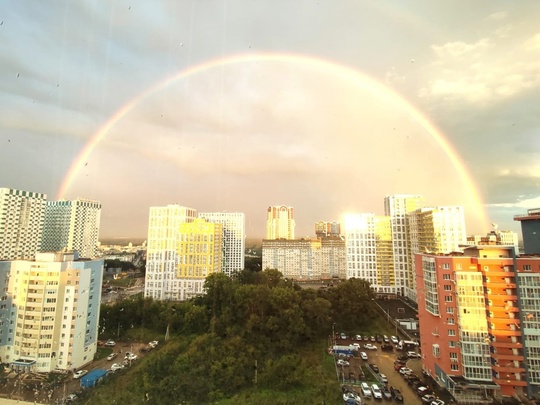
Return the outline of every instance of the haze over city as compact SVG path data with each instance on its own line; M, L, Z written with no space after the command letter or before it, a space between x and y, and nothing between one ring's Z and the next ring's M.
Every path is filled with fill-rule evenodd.
M26 3L5 0L0 6L0 106L0 186L46 193L49 199L82 197L102 201L101 237L145 237L150 206L178 203L203 211L245 212L247 237L264 237L266 207L281 204L295 207L296 237L312 235L315 220L339 220L346 212L383 212L383 197L397 193L424 194L427 205L464 205L469 233L483 233L492 221L502 229L519 230L512 216L540 205L539 181L540 71L540 4L498 2L450 3L354 1L282 2L219 1L199 2L82 2Z

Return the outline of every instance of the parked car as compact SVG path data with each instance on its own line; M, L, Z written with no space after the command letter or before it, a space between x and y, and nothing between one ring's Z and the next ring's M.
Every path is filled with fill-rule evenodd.
M341 333L340 336L341 339L343 340L347 339L347 335L345 333Z
M337 361L337 365L342 366L349 366L349 362L345 360L339 359Z
M435 395L431 394L427 394L423 396L422 397L422 403L426 404L430 404L434 401L438 399L437 398Z
M370 387L366 382L362 382L360 386L362 393L363 396L367 398L371 398L372 397L372 393Z
M149 346L153 348L157 347L159 343L158 341L151 341L150 343L149 341Z
M401 402L403 401L403 396L401 392L398 388L391 386L390 389L390 391L394 399Z
M384 382L382 383L386 384L388 383L388 379L386 375L384 374L380 374L380 378L381 382Z
M76 379L78 379L82 377L88 373L88 370L80 370L76 372L75 372L73 376Z
M128 355L126 355L125 359L132 361L137 360L138 356L135 354L131 353Z
M397 345L399 343L399 339L395 336L391 336L390 339L390 340L392 343Z
M401 354L403 355L399 355L397 359L401 361L407 361L409 359L407 355L405 354Z
M382 394L385 399L392 399L392 395L388 387L386 386L382 386L381 389Z
M360 357L361 359L366 361L368 360L368 356L366 352L360 352Z
M76 400L77 399L77 395L75 394L70 394L66 397L65 402L72 402Z
M350 392L354 392L353 388L347 385L342 385L341 388L343 393Z
M353 343L350 345L357 349L360 349L360 344L358 343Z
M445 405L445 402L444 401L440 399L435 399L437 400L432 401L430 405Z
M149 347L143 347L139 349L140 354L141 353L145 353L150 351L152 349Z
M379 373L379 369L377 365L372 363L373 364L369 364L369 366L375 373Z
M394 365L394 369L395 371L399 371L400 369L405 367L405 364L400 362L395 362Z
M118 353L114 352L112 353L107 356L107 360L110 361L117 357L118 355Z
M430 389L425 386L421 385L416 389L417 394L421 397L430 393Z
M374 345L370 343L368 343L364 345L364 349L371 350L377 350L377 346Z
M393 349L394 349L392 345L388 343L389 344L384 344L384 342L381 346L381 350L384 351L393 351Z
M380 388L377 383L373 383L371 386L371 390L373 395L373 398L377 399L381 399L383 398L381 389Z
M407 354L408 357L411 358L421 358L421 355L420 354L413 351L408 351Z
M413 373L413 370L409 368L405 367L403 367L399 369L399 373L403 375L409 374Z
M111 370L114 371L116 371L124 368L124 366L122 364L118 363L113 363L111 366Z
M109 347L113 347L117 344L114 341L110 340L108 340L105 344L105 346Z
M371 342L375 342L376 340L375 336L370 336L370 340Z
M369 337L366 335L363 336L363 341L367 341L365 342L369 341Z

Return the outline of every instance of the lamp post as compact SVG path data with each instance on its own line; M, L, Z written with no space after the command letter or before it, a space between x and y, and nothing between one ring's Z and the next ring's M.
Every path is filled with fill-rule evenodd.
M335 344L335 321L332 325L332 346L336 345Z

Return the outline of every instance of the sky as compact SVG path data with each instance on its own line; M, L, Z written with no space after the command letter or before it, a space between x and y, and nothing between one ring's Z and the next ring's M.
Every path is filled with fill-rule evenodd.
M205 212L245 212L248 238L264 237L267 206L284 205L295 207L296 237L313 236L316 220L339 221L346 212L384 213L384 196L404 193L425 195L426 205L464 205L468 233L487 233L494 222L500 229L521 230L512 217L540 204L540 3L499 1L453 2L353 0L289 1L212 0L198 1L4 1L0 3L0 186L46 193L49 200L83 197L102 202L101 237L145 237L150 206L181 204Z

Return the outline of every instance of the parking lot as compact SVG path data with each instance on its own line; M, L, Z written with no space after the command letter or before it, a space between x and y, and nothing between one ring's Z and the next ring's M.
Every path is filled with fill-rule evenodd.
M358 341L355 339L337 339L335 344L341 346L360 345L357 355L348 358L343 354L333 354L336 360L336 373L342 385L348 386L361 396L364 403L379 402L376 399L363 396L360 387L360 382L365 381L370 385L375 382L382 387L380 376L381 374L385 375L387 380L387 387L394 387L399 389L403 396L403 403L408 404L423 404L422 399L394 367L394 363L401 354L407 353L396 350L392 343L393 350L383 351L380 349L381 343L375 342ZM421 360L417 358L406 360L406 367L410 368L428 388L431 388L430 381L426 381L421 372ZM378 348L374 350L364 349L365 344L372 344ZM363 360L359 357L361 352L367 353L367 360ZM379 373L373 372L371 365L375 365L379 369ZM343 364L343 361L347 361L349 365L337 365L340 359L339 363ZM400 403L393 398L392 398L393 402Z

